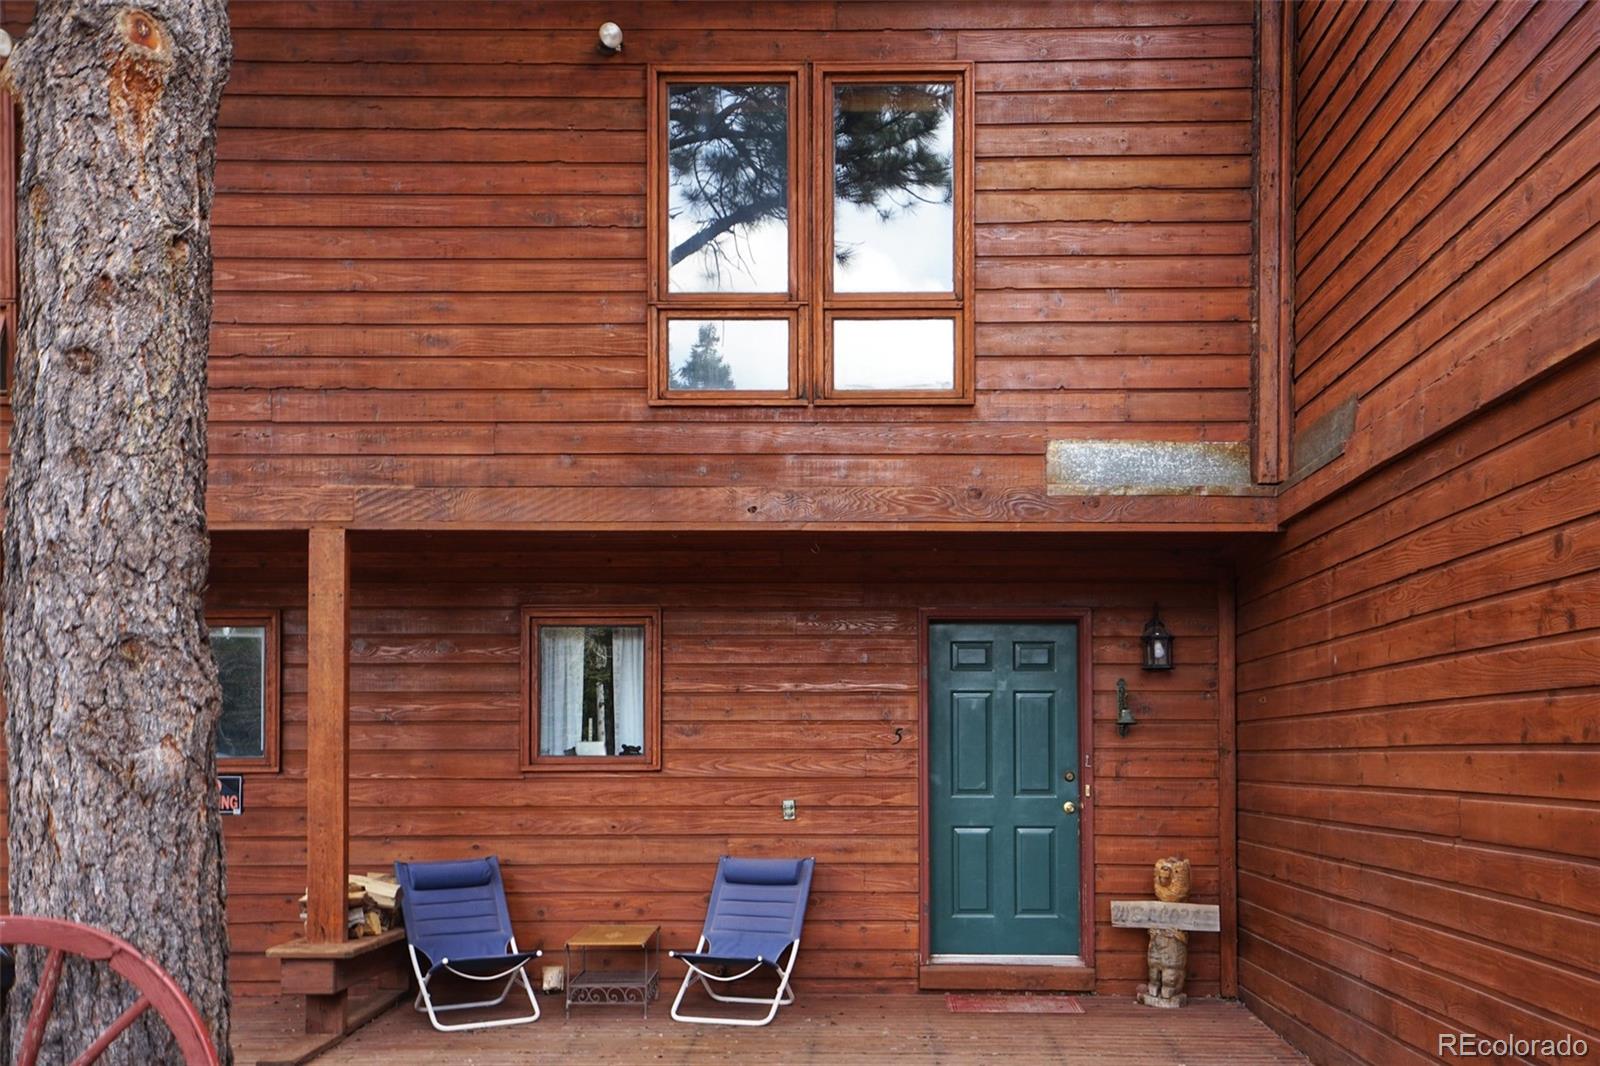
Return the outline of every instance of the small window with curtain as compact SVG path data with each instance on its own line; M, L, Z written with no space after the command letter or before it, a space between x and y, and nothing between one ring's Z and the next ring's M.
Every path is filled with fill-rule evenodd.
M207 615L211 649L217 665L222 694L222 710L217 739L218 767L226 772L271 772L279 769L279 627L276 612L236 613L212 612Z
M558 609L526 608L523 613L525 715L523 767L530 770L652 770L660 768L659 611L653 608L604 608Z

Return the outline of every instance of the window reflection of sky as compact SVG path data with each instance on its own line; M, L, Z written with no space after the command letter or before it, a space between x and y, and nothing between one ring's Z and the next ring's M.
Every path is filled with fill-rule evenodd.
M719 340L719 354L732 373L732 390L785 391L788 387L788 321L757 319L697 319L675 318L668 320L668 346L669 372L678 373L689 360L691 350L697 342L701 326L709 320L715 326Z
M678 150L672 153L668 193L668 249L680 254L699 237L706 242L669 267L669 290L674 292L781 293L789 287L787 92L778 85L673 86L669 103ZM837 102L854 121L840 120L839 145L884 143L882 132L908 122L915 132L894 142L904 155L857 156L837 180L855 179L857 196L872 195L873 203L859 204L834 196L833 289L842 293L952 293L954 288L953 85L836 85ZM954 387L954 320L952 318L839 319L834 322L834 388L844 391L895 389L948 391ZM667 321L668 369L678 389L703 325L710 322L718 333L714 357L721 365L701 389L779 391L789 389L789 323L782 319L721 319L710 316ZM886 181L869 159L882 159L900 183ZM727 221L742 210L752 216L748 221ZM697 132L705 130L703 147L695 150ZM690 369L705 370L704 356Z
M716 251L695 253L669 269L669 283L671 292L762 293L784 293L788 287L788 234L786 221L780 219L736 227L714 241ZM701 224L676 213L669 221L669 246L675 246L699 230ZM673 189L673 211L677 211L681 199Z
M877 205L854 204L836 197L833 207L835 248L846 254L836 257L833 264L835 292L951 292L953 288L953 205L949 181L940 186L924 185L886 191ZM954 153L952 116L947 104L927 146L949 164ZM840 86L840 92L849 92L849 86ZM952 89L943 94L948 102Z
M951 390L954 386L954 322L947 319L835 319L834 324L834 388L842 391L899 389L914 390Z
M715 86L694 85L671 88L669 99L673 139L701 130L708 134L697 150L672 153L669 185L668 249L672 249L745 210L756 215L751 220L733 222L702 247L669 266L670 292L784 292L788 290L787 159L787 87L776 85ZM719 125L723 136L714 135Z

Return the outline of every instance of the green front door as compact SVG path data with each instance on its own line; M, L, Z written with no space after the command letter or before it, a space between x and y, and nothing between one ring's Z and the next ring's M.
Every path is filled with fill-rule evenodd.
M951 623L930 626L929 670L930 734L928 741L931 954L936 955L1062 956L1079 954L1079 855L1078 668L1077 627L1070 624Z

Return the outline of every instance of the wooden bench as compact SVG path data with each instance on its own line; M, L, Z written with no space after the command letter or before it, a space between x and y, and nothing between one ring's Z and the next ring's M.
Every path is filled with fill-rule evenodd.
M301 937L268 949L266 955L281 962L280 986L283 993L305 996L305 1031L309 1037L322 1037L321 1050L378 1015L407 993L410 974L405 952L405 929L396 927L375 937L331 943L309 943ZM350 1008L349 992L352 987L376 978L383 993L365 1002L353 1013Z

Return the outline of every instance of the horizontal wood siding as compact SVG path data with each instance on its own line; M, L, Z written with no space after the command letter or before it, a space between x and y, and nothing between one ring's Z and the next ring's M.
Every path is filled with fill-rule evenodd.
M301 524L313 518L362 526L621 525L648 511L660 525L1095 523L1266 523L1270 500L1066 501L1046 494L1044 452L1053 437L1247 440L1250 400L1252 6L1245 2L757 3L242 2L232 5L235 57L218 139L211 417L211 512L218 524ZM645 63L972 60L976 65L976 403L973 407L649 408L645 388ZM610 60L594 54L595 26L608 18L625 27L625 52Z
M1587 946L1600 938L1600 911L1587 887L1600 876L1600 754L1594 711L1600 668L1600 373L1600 182L1600 9L1591 3L1298 4L1294 426L1301 433L1345 402L1357 401L1356 428L1341 456L1279 498L1286 528L1270 549L1241 562L1238 619L1238 873L1241 990L1250 1006L1319 1062L1435 1062L1440 1032L1600 1039L1600 966Z
M1473 3L1298 4L1294 407L1298 432L1352 399L1358 402L1356 429L1342 459L1288 491L1281 501L1285 518L1487 406L1600 338L1600 6L1566 1Z
M1262 564L1243 575L1239 613L1238 705L1240 974L1244 997L1270 1024L1322 1062L1433 1062L1437 1033L1467 1030L1490 1036L1557 1037L1569 1031L1600 1047L1600 895L1600 726L1600 358L1594 356L1297 519Z
M760 551L722 543L440 537L358 542L354 553L351 692L351 864L359 873L394 861L493 852L504 858L517 933L549 949L590 920L639 919L661 923L668 945L693 944L717 855L811 853L820 860L799 977L808 986L908 992L916 987L918 936L918 607L1007 608L1089 606L1093 612L1098 989L1125 994L1143 975L1144 932L1109 927L1110 898L1148 895L1152 861L1171 852L1194 860L1197 900L1218 900L1217 571L1183 552L1066 551L1057 544L923 543L877 548L793 540ZM663 623L663 769L658 773L520 774L518 608L525 604L659 604ZM284 771L247 779L245 815L226 820L235 978L242 993L271 991L277 966L261 952L298 931L295 900L304 886L306 686L304 550L294 539L224 535L214 551L213 604L281 608L284 613ZM1171 675L1140 675L1138 635L1156 599L1178 640L1180 666ZM1218 937L1196 935L1191 962L1194 990L1216 993L1219 969ZM1126 739L1115 734L1115 680L1127 676L1141 723ZM799 820L781 821L780 799L797 799Z

